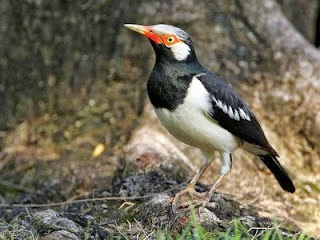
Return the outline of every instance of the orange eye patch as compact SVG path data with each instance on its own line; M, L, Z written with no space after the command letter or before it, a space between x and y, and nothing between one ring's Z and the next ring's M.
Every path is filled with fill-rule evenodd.
M177 36L173 34L165 34L161 36L162 42L166 45L171 45L182 41L178 38L177 37Z

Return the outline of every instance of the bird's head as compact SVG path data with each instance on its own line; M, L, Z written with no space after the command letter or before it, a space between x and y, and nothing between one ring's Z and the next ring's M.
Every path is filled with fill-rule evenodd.
M132 24L125 24L124 26L145 36L149 39L155 51L156 55L158 59L173 61L184 62L188 60L196 59L191 39L186 32L179 28L169 25L161 24L149 26L140 25Z

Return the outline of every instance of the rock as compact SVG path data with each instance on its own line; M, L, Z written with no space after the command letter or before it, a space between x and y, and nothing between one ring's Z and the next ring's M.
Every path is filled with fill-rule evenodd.
M61 230L59 231L55 231L49 234L42 238L40 239L45 240L58 240L56 239L63 240L79 240L82 238L76 237L78 236L65 230Z
M60 213L51 209L39 211L30 209L30 214L18 217L23 220L17 221L19 228L26 230L34 236L38 236L42 239L48 240L55 239L107 239L112 236L114 238L126 236L129 239L136 239L140 237L154 236L148 239L156 239L153 233L159 231L174 234L181 232L185 229L188 224L199 224L208 231L216 234L233 228L235 221L250 230L252 235L260 234L267 228L272 228L274 225L274 220L259 216L256 210L251 206L242 204L221 193L215 193L211 200L205 208L183 208L173 211L171 201L175 193L183 187L176 182L174 178L170 178L159 175L153 172L148 172L147 174L143 174L128 176L117 183L119 185L114 188L112 192L104 190L95 191L82 200L88 199L85 201L81 201L71 205L62 212L62 208ZM290 238L294 237L294 233L288 230L280 229L279 231L282 235ZM197 191L204 191L208 188L197 184ZM97 200L89 201L92 196ZM108 199L109 193L113 197ZM18 239L25 239L25 237L17 238ZM119 200L114 196L119 196ZM12 222L10 226L14 225Z

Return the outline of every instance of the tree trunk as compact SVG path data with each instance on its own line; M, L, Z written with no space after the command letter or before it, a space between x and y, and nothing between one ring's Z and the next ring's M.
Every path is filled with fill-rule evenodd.
M277 1L281 7L283 13L299 32L302 33L305 38L311 43L315 43L316 37L316 27L318 14L318 9L320 6L319 0L312 0L308 1L298 0L277 0Z

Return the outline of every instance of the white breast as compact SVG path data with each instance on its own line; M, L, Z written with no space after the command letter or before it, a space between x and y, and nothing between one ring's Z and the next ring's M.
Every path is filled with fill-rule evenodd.
M169 132L178 139L187 144L201 149L207 151L218 151L231 153L234 150L240 145L240 140L222 127L213 119L207 114L210 110L211 106L210 99L210 95L200 81L195 77L194 77L188 89L187 95L182 105L181 103L174 111L172 111L162 108L155 109L156 114L162 123Z

